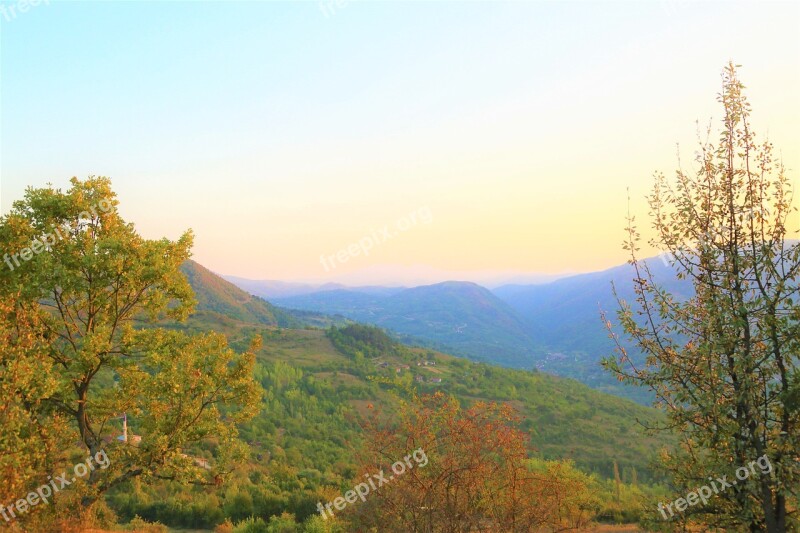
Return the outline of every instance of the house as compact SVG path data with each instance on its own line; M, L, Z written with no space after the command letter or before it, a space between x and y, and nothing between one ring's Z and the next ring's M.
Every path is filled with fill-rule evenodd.
M430 382L433 383L441 383L442 381L442 379L437 377L433 378L431 378Z
M210 471L211 467L209 461L206 459L198 457L190 456L184 453L179 454L182 458L191 459L194 465L205 469Z

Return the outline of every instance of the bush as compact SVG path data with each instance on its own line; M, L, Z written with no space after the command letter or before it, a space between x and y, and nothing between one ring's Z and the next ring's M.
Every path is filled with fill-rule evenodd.
M268 528L268 533L298 533L300 530L295 520L294 514L284 513L282 515L270 517Z
M148 522L137 516L135 516L125 529L134 533L169 533L169 529L165 526L157 522Z
M216 526L213 533L234 533L234 527L232 523L228 518L223 523Z
M261 518L256 518L250 517L238 523L237 523L233 530L233 533L270 533L266 522Z

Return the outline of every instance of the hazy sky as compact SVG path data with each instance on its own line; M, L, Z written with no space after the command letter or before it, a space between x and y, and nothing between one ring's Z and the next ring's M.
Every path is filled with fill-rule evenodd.
M335 279L408 282L452 277L481 280L500 271L553 273L596 270L621 263L626 191L630 186L634 211L646 216L644 199L654 170L673 171L678 141L685 159L692 158L697 120L719 119L720 70L730 58L741 64L758 132L769 133L796 179L800 165L800 10L798 3L586 2L394 2L350 1L337 8L335 2L79 2L51 0L20 13L18 1L0 0L1 91L0 208L4 213L27 186L67 186L69 176L110 175L125 215L146 237L176 237L188 227L196 232L195 259L217 272L259 279ZM368 256L336 252L367 238L376 241Z

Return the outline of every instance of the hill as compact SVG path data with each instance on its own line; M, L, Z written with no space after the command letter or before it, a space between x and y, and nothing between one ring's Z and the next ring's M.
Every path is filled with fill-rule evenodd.
M197 312L213 312L237 320L265 325L278 325L282 322L289 322L288 317L283 313L261 298L249 294L223 279L201 265L193 261L188 261L180 267L194 290L197 301Z
M647 391L621 384L600 367L599 359L614 352L614 346L600 317L602 309L613 322L618 304L612 292L613 283L622 299L633 301L632 279L635 273L630 265L625 264L604 271L572 276L543 284L505 285L490 291L476 284L465 282L448 282L406 289L387 287L343 287L337 284L318 286L269 282L258 282L231 278L242 287L257 294L294 292L293 296L272 299L275 303L287 308L336 315L361 322L377 325L393 332L407 344L422 345L476 360L525 369L535 368L557 375L574 378L597 389L648 404L653 398ZM677 294L690 295L691 284L677 279L674 272L657 257L647 260L656 279Z
M367 293L354 289L321 291L289 298L273 299L275 303L285 307L340 315L356 321L377 325L411 338L411 342L420 343L474 359L519 368L532 368L537 352L536 345L526 331L526 326L509 305L481 286L467 282L447 282L401 290L393 294L382 294L377 291Z
M253 335L261 335L265 343L257 354L255 377L265 390L261 409L254 419L240 426L241 437L247 442L248 462L228 477L223 494L200 487L188 488L165 481L160 484L113 491L106 499L123 521L138 516L177 527L210 529L227 517L236 522L252 515L266 517L291 513L299 523L316 514L316 504L352 487L362 435L362 418L377 410L390 417L414 394L444 391L466 406L478 401L494 401L510 404L523 417L520 426L530 438L529 453L537 460L571 459L582 471L595 474L602 497L613 507L614 462L619 466L623 482L640 484L641 489L625 488L633 494L659 479L649 465L666 438L644 435L639 424L651 425L664 419L662 412L593 390L579 382L534 371L514 370L471 361L428 349L403 345L374 327L360 325L323 329L304 326L289 328L266 322L266 311L281 313L279 308L244 299L210 271L192 264L190 280L204 307L182 326L196 331L215 330L226 334L233 349L244 350ZM185 452L212 462L221 451L217 442L210 441ZM432 289L439 298L453 298L453 289L460 298L465 288L448 284ZM219 301L237 311L237 319L209 309L223 309ZM466 287L471 303L487 292ZM405 303L420 295L414 290ZM136 419L131 417L131 428L136 431ZM493 309L494 296L485 302Z
M259 361L265 364L288 365L332 384L345 383L362 391L357 395L364 400L364 391L371 390L371 400L392 402L384 395L386 391L411 386L423 391L445 390L468 402L479 400L510 401L529 417L529 428L535 437L533 443L547 458L571 457L585 467L611 474L608 457L615 457L623 464L635 466L640 472L648 470L647 460L641 460L655 449L657 443L644 438L638 444L630 441L637 419L653 421L661 415L657 411L593 390L575 381L543 373L508 369L470 361L427 348L402 346L378 330L355 325L341 330L326 330L293 324L293 328L277 327L245 314L245 320L218 315L204 317L205 325L226 332L234 345L244 347L249 336L259 332L264 338L264 346L259 354ZM492 324L511 329L523 327L497 300L488 290L473 284L453 282L406 290L390 298L395 313L413 313L423 301L436 316L445 316L462 302L483 310L483 314L476 313L469 323L492 317ZM190 281L197 294L218 295L221 287L230 292L230 284L197 264L204 276L191 276ZM338 301L355 305L374 297L345 290ZM332 342L331 331L343 331L349 334L348 340ZM384 387L373 387L377 377L384 381ZM367 356L358 361L354 355L357 351ZM194 317L188 322L196 328L198 319ZM439 377L442 382L435 384L428 378ZM274 312L283 312L279 308L266 304ZM416 364L435 360L435 364ZM417 375L426 379L417 382ZM641 445L646 446L628 454Z
M613 354L615 347L601 318L601 311L606 313L608 319L615 323L618 304L611 287L616 287L619 298L632 303L635 298L632 281L635 276L633 266L625 264L604 271L572 276L541 285L506 285L494 289L493 293L510 306L525 324L526 332L545 347L545 351L537 362L537 368L544 371L577 379L597 389L631 398L648 404L653 400L650 393L642 389L622 385L599 366L599 360L604 356ZM658 258L649 258L647 262L656 281L676 295L687 297L691 294L691 284L685 280L678 280L673 270ZM641 357L638 348L628 343L623 335L621 340L635 360Z
M601 309L613 320L618 304L612 291L612 284L622 299L631 302L635 297L632 283L635 273L631 265L625 264L603 271L567 277L546 284L528 285L507 285L496 288L492 292L511 307L525 323L530 335L549 349L563 351L608 352L613 346L607 336L607 331L600 318ZM677 294L689 294L692 286L686 281L679 281L672 269L664 264L657 257L647 260L655 279L669 290Z
M197 329L210 329L212 325L217 327L235 321L261 325L297 328L307 326L327 327L333 324L343 324L347 321L342 317L330 317L307 311L297 311L278 308L262 298L249 294L194 261L187 261L181 268L195 292L197 304L191 323Z

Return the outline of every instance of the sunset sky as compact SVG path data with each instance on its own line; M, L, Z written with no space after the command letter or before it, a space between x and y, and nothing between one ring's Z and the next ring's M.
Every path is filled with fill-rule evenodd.
M646 218L644 198L654 170L673 171L677 142L686 161L694 152L696 124L719 118L720 70L730 58L739 63L753 108L755 129L771 137L796 182L800 165L800 10L799 3L635 2L348 2L339 7L329 2L51 2L9 15L9 0L0 16L2 136L0 144L0 209L4 214L28 186L68 186L69 176L111 176L124 215L144 236L177 238L188 227L196 232L195 259L216 272L258 279L412 283L453 278L486 281L502 274L583 272L611 267L627 259L621 245L629 186L633 211ZM369 251L326 270L321 261L387 225L397 234ZM423 210L431 216L397 232L396 220Z

